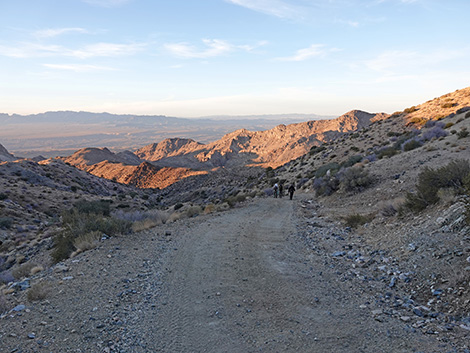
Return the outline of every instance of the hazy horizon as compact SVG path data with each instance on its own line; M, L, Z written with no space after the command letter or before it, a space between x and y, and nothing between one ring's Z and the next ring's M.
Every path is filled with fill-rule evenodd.
M470 9L470 3L456 0L442 2L435 0L249 0L214 0L203 2L180 0L157 2L137 0L92 0L50 1L20 0L0 4L2 16L0 47L0 73L3 84L0 88L0 111L25 115L51 111L74 111L107 112L115 114L162 115L188 118L221 115L241 116L267 114L313 114L337 116L354 109L372 112L392 112L460 88L468 86L470 48L466 36L470 28L466 15Z

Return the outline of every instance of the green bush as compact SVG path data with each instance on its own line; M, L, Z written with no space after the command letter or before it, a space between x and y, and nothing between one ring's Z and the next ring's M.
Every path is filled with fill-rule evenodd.
M81 200L74 204L74 208L76 208L77 209L79 213L94 214L98 214L106 216L110 216L110 201L106 200L91 201Z
M51 254L53 260L57 263L69 257L72 252L76 250L74 243L79 238L89 233L98 232L111 236L119 234L126 234L131 230L132 222L120 219L110 217L97 213L90 213L88 208L75 208L63 212L61 216L63 230L58 233L54 236L54 248Z
M399 153L399 152L400 151L393 147L387 147L378 151L377 154L376 153L378 159L381 159L385 157L391 157Z
M338 163L334 162L333 163L329 163L318 168L315 173L315 177L317 178L325 176L328 170L330 170L330 172L332 175L336 173L340 168L340 166Z
M340 187L348 192L356 192L354 193L360 192L372 184L372 179L369 174L367 170L361 167L351 167L339 173L338 177L340 182Z
M346 161L341 164L341 167L346 168L350 167L362 161L363 157L362 155L356 155L352 156Z
M429 167L425 167L418 176L418 180L415 193L407 193L404 207L414 212L418 212L423 210L427 207L438 202L439 200L438 191L442 188L451 188L458 194L465 192L464 183L470 174L470 164L468 160L456 160L450 162L448 165L435 169Z
M421 142L417 140L413 139L407 142L403 145L403 150L406 151L410 151L414 149L418 148L422 146L422 142Z

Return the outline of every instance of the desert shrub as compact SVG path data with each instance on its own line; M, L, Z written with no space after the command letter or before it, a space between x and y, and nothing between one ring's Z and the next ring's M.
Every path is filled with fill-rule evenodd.
M391 217L395 216L398 212L394 205L390 204L383 207L380 212L384 217Z
M359 155L356 155L352 156L346 161L341 164L341 167L344 168L352 167L354 165L362 161L363 157L364 156Z
M373 215L361 215L357 213L356 214L352 214L344 218L345 224L347 227L356 228L360 226L370 222L373 219Z
M199 206L191 206L185 211L185 215L190 218L190 217L194 217L202 213L202 208Z
M448 129L452 127L453 125L454 127L454 123L450 122L449 122L445 124L444 129Z
M25 263L20 266L16 268L12 271L12 276L13 274L14 278L19 280L20 279L29 276L31 272L32 268L34 268L36 265L32 263L28 262L29 263Z
M62 227L65 228L54 236L54 248L51 254L54 262L59 262L69 257L71 253L77 249L75 242L79 237L87 235L88 233L97 232L111 236L119 234L127 234L131 229L132 223L128 221L105 216L100 214L84 213L79 212L77 208L62 212Z
M470 112L467 112L465 115L465 119L470 118Z
M183 207L184 205L182 203L178 203L174 205L174 209L175 211Z
M238 203L242 202L246 200L246 196L247 195L240 193L235 196L230 196L223 201L227 203L228 203L230 207L233 207Z
M447 102L448 103L444 103L440 105L440 107L445 109L450 108L451 108L457 105L457 103Z
M421 147L424 144L420 140L416 138L412 138L404 143L402 146L403 151L410 151L417 148Z
M426 124L427 120L428 119L417 117L413 117L415 118L411 118L408 122L407 125L411 125L424 126Z
M49 293L50 287L48 283L44 282L40 282L31 286L27 293L27 299L30 301L40 301L46 299Z
M85 251L90 250L96 247L99 241L103 234L102 232L98 231L93 231L83 234L81 234L74 239L73 244L75 248L79 251Z
M13 219L9 217L0 217L0 229L10 229L13 223Z
M418 212L423 210L430 205L437 203L439 200L438 191L442 188L452 188L458 193L464 193L464 182L470 173L470 164L468 160L456 160L451 162L447 165L436 169L425 167L418 176L418 180L415 193L407 193L404 207L414 212Z
M317 153L324 151L326 148L323 146L314 146L310 149L309 154L311 156Z
M378 159L381 159L385 157L391 157L399 153L399 151L394 147L386 147L379 149L376 154Z
M344 190L348 192L360 192L372 184L372 179L369 174L367 169L360 167L352 167L342 170L338 174L338 178L340 183L340 187Z
M333 163L329 163L322 166L316 170L315 175L316 178L322 177L326 175L329 169L330 171L330 175L334 175L340 168L340 166L338 163L334 162Z
M215 205L213 204L208 204L205 208L204 210L204 214L209 214L214 212L215 210Z
M425 122L424 128L430 129L437 126L438 127L444 128L445 124L442 122L441 122L434 120L429 120Z
M414 112L418 110L419 109L415 106L411 106L413 107L406 108L404 111L404 113L409 114Z
M428 141L434 138L438 138L447 136L448 135L447 131L444 130L443 127L439 126L434 126L434 127L424 132L423 133L423 139Z
M387 136L390 137L394 137L402 135L400 134L402 133L392 131L388 131L390 132L387 132Z
M313 187L317 196L329 196L331 195L339 189L339 181L336 177L332 177L324 176L325 177L315 178L313 183Z
M8 198L8 195L4 193L0 193L0 200L4 200Z
M78 210L78 212L82 213L91 214L100 214L105 216L109 216L110 214L110 202L106 200L92 201L80 200L74 204L74 208Z
M54 243L54 247L51 252L51 256L54 263L57 263L68 258L72 252L76 250L76 249L73 243L73 235L68 231L64 231L56 234L53 239Z
M457 133L458 139L465 138L469 135L469 130L468 132L467 128L463 128L458 132Z
M368 155L363 158L363 162L373 162L377 161L378 158L377 157L375 153L373 153Z

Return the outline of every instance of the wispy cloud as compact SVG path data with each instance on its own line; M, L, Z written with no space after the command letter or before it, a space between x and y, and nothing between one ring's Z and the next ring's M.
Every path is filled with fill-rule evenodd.
M96 6L108 8L117 7L125 4L134 0L82 0L82 1L91 5Z
M92 65L82 64L43 64L45 67L53 69L60 70L79 72L101 71L115 71L116 69L109 67Z
M463 51L440 50L435 52L426 53L415 51L404 51L396 50L394 51L385 51L374 58L365 62L366 67L372 70L387 73L398 71L402 72L408 70L420 70L434 66L443 62L451 60L465 55Z
M241 6L249 9L255 11L281 18L291 19L295 19L302 18L303 11L301 7L291 4L285 1L279 0L225 0L226 2Z
M143 50L146 44L127 44L105 43L96 43L84 47L84 48L76 50L71 50L65 55L75 57L83 59L94 57L104 57L117 56L132 55Z
M264 41L258 43L255 45L234 45L224 40L216 39L204 39L202 40L204 47L200 48L194 45L186 43L169 43L164 45L164 48L172 54L179 57L186 58L197 58L201 59L206 58L221 56L238 50L251 51L268 43Z
M106 43L97 43L85 46L78 49L73 49L57 45L48 45L32 43L22 43L16 46L0 46L0 56L5 56L9 57L22 58L41 57L60 56L73 57L81 59L85 59L95 57L108 57L117 56L132 55L144 49L147 44L128 44Z
M324 44L314 44L309 47L297 50L294 55L287 57L280 57L275 59L278 61L294 61L298 62L307 60L316 57L322 57L333 51L338 51L338 49L327 48Z
M56 28L52 29L49 29L39 30L33 33L35 37L44 38L49 38L59 36L64 34L73 33L82 33L84 34L89 33L86 29L80 28Z

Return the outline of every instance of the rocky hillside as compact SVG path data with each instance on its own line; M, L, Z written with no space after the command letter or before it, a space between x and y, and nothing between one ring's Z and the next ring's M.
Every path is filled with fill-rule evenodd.
M12 161L17 159L11 154L10 154L4 146L0 144L0 162L11 161Z
M141 156L130 153L115 154L105 149L84 149L75 155L76 164L100 176L112 167L117 182L98 177L56 159L40 161L22 160L0 163L0 315L21 302L30 303L25 294L38 273L49 273L52 263L50 255L54 236L65 230L60 215L81 201L103 201L110 205L112 216L140 222L148 212L168 215L160 223L222 210L242 204L246 200L271 196L273 183L295 184L297 190L294 199L305 218L298 235L314 255L325 254L337 273L375 288L378 282L387 289L382 293L373 292L370 302L387 305L390 309L377 311L377 322L384 322L395 316L409 325L408 330L425 330L425 334L456 331L460 335L470 329L470 229L467 219L468 193L453 180L453 185L439 188L435 202L418 211L405 204L416 199L421 173L455 163L463 176L467 170L465 166L470 159L470 89L465 89L389 116L368 114L355 111L340 119L282 126L262 132L238 130L211 144L202 145L190 140L182 141L175 140L151 146ZM193 159L199 165L213 166L218 157L226 166L188 176L193 170L180 170L182 175L174 177L179 169L153 165L181 158ZM231 158L264 166L266 160L277 163L298 153L299 157L276 168L229 168ZM449 171L444 169L439 177L434 176L435 183L441 183ZM141 189L158 183L169 185L163 189ZM166 160L159 151L160 146L173 155ZM398 314L406 308L410 309L411 315ZM293 148L282 144L291 140ZM142 160L147 154L152 163ZM308 152L300 155L302 148Z
M213 168L268 167L277 167L308 152L313 146L317 146L325 142L332 141L345 133L357 130L368 126L375 121L385 119L387 114L371 114L356 110L345 114L337 119L315 121L286 125L280 125L270 130L253 132L245 129L241 129L225 135L221 139L208 144L202 144L190 139L171 138L144 147L133 153L126 151L115 154L106 148L85 148L62 160L69 164L98 176L124 183L146 188L164 188L176 182L188 177L212 172ZM146 164L142 164L143 160L151 163L158 168L152 168ZM144 176L144 171L149 174Z
M208 144L200 144L190 140L180 140L176 139L166 140L158 144L150 145L136 151L136 155L143 159L167 166L187 166L200 169L209 169L215 167L236 167L249 165L277 167L308 152L312 146L331 141L342 134L363 128L378 120L386 118L387 114L371 114L356 110L345 114L336 119L315 121L286 125L280 125L270 130L253 132L245 129L241 129L224 136L221 139Z
M137 166L120 163L115 163L107 161L103 161L84 169L91 174L104 178L113 180L119 183L135 186L139 188L155 189L157 188L162 189L167 187L178 181L191 176L205 174L208 172L202 171L195 171L188 168L174 168L164 167L160 168L153 165L148 162L143 162Z
M143 161L130 151L125 151L117 153L113 153L107 148L84 148L77 151L69 157L64 158L60 158L65 162L70 164L80 169L85 170L90 166L106 161L113 163L122 163L128 165L138 165L143 162Z
M294 183L298 191L307 193L315 199L315 204L305 204L305 216L312 219L312 224L305 232L306 241L314 243L315 239L308 236L315 232L315 224L324 217L334 218L337 224L360 236L362 245L350 244L331 250L332 254L354 268L374 266L391 291L395 288L405 291L409 297L422 303L426 312L437 312L441 319L435 322L451 321L453 317L468 318L470 310L470 207L468 203L470 168L470 89L466 88L392 115L386 119L313 149L307 154L268 173L260 187L270 192L273 183L278 182L288 185ZM433 189L435 193L431 200L428 193ZM466 181L467 189L461 185Z

